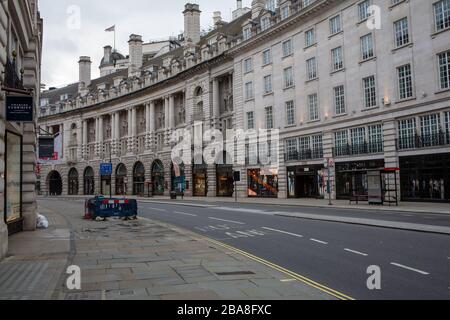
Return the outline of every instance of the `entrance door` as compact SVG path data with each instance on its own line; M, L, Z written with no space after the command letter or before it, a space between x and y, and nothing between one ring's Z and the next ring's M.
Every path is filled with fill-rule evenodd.
M121 164L117 167L116 174L116 195L126 195L126 186L127 170L125 166L126 165Z
M94 171L91 167L89 167L85 170L84 179L84 195L94 195L95 193Z
M57 171L54 171L50 173L48 181L49 189L49 195L52 196L58 196L62 195L62 179L60 175Z
M297 176L296 181L297 190L296 191L297 195L301 198L313 198L318 196L318 192L317 188L316 177L315 175L299 175L301 176Z
M165 187L164 171L164 167L161 161L157 160L153 163L152 170L152 175L153 191L153 195L156 196L160 196L164 195Z

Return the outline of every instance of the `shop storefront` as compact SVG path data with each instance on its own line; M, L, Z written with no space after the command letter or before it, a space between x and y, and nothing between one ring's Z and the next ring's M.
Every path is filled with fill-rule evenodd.
M158 160L153 163L152 168L152 192L154 196L160 196L164 195L165 186L164 183L164 167L162 163Z
M323 166L296 166L294 167L287 167L287 175L288 179L287 183L288 187L288 198L324 198L324 181Z
M23 222L22 213L22 136L6 130L6 135L5 139L6 143L5 148L5 167L4 182L5 186L4 199L4 218L7 225L9 234L13 234L22 231L22 220Z
M207 178L208 180L207 171L207 166L205 165L194 165L193 168L193 196L196 197L206 197L207 195Z
M171 191L174 191L179 195L183 194L186 190L186 185L185 168L184 164L180 165L174 164L172 164L171 186Z
M336 187L337 199L347 200L356 195L364 199L364 196L368 198L369 194L368 178L367 171L379 170L381 175L385 165L384 160L373 160L369 161L360 161L341 163L336 163Z
M232 197L234 192L234 174L233 167L228 165L217 165L216 171L217 181L217 196L220 197Z
M419 201L442 202L450 202L450 154L435 154L409 157L400 157L401 181L401 195L402 201Z
M247 171L248 187L248 197L269 198L277 198L279 190L278 175L278 170L270 170L252 169Z

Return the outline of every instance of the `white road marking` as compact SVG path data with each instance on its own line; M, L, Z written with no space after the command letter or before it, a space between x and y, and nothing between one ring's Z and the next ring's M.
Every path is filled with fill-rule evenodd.
M367 257L368 255L368 254L353 250L347 248L343 250L345 250L345 251L359 255Z
M303 236L301 235L288 232L280 230L270 228L266 227L261 228L263 229L276 232L284 234L289 235L296 237L303 238Z
M163 212L167 212L168 211L164 209L154 208L148 208L155 211Z
M406 269L411 271L419 273L423 275L429 275L429 273L424 271L423 271L413 268L403 265L396 263L391 263L391 265L396 266L400 268Z
M227 220L211 217L208 218L210 219L220 221L232 223L241 225L245 225L245 223L236 221Z
M320 243L321 244L328 245L328 243L323 241L311 238L310 240L314 242Z
M192 214L181 212L176 211L173 213L177 214L190 216L197 217L197 215L193 214Z
M294 282L298 280L295 279L282 279L281 282Z

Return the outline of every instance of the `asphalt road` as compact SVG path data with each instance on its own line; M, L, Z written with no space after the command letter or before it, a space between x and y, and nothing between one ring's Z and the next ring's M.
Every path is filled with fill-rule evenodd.
M260 205L236 205L228 203L215 203L212 207L190 206L181 204L139 203L139 210L141 216L169 223L195 232L206 237L219 241L262 258L356 299L450 299L450 236L444 235L355 225L340 223L300 219L273 215L273 212L281 213L299 211L299 207L287 207ZM302 213L332 214L356 217L449 226L450 217L443 215L423 214L399 212L387 212L308 208L300 208ZM381 271L381 290L368 290L367 283L369 266L378 266Z

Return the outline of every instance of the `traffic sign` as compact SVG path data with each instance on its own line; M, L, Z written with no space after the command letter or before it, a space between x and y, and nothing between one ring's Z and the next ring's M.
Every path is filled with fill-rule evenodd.
M111 163L104 163L100 165L100 175L103 176L112 176L113 167Z

